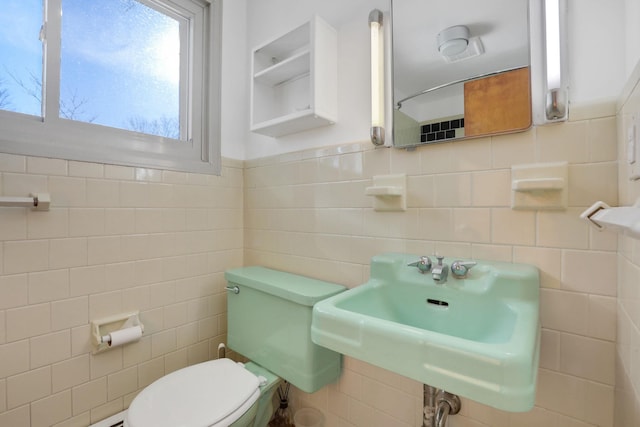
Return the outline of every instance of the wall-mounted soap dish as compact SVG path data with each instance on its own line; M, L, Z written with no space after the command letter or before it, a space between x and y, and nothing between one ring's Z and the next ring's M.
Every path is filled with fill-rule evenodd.
M379 211L406 211L406 174L393 174L391 175L382 175L373 177L373 186L365 188L365 195L374 197L374 210Z

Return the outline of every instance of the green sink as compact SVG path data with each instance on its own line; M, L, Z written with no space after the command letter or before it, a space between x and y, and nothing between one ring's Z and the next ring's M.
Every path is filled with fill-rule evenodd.
M478 261L465 278L456 278L450 274L445 284L435 284L431 273L421 274L417 268L406 265L417 260L419 256L389 253L372 258L370 280L362 285L317 303L313 308L311 337L315 343L341 353L370 363L449 392L504 410L518 412L530 410L534 403L540 339L539 312L539 271L531 265ZM444 262L449 265L456 260L444 258Z

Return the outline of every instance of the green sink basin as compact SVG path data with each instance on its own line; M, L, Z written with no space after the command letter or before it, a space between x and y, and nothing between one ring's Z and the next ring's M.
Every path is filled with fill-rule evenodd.
M530 410L534 403L540 339L539 314L539 278L537 269L529 265L481 261L461 280L450 274L445 284L436 284L429 273L423 274L415 267L406 266L420 257L413 255L389 253L372 258L370 280L362 285L317 303L313 308L311 337L317 344L458 395L504 410L518 412ZM444 259L449 266L456 259Z

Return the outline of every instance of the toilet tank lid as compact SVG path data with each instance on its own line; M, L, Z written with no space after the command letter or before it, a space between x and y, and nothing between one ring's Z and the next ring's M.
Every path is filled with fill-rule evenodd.
M249 287L289 300L302 305L312 306L317 302L344 291L347 287L337 284L323 281L299 275L280 271L258 266L245 267L228 270L225 273L226 280L232 283Z

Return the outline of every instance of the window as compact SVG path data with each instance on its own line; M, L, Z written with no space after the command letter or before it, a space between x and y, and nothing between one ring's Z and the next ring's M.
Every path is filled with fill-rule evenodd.
M3 13L0 17L0 151L11 153L219 174L220 44L221 7L218 0L103 0L99 1L73 0L3 0Z

